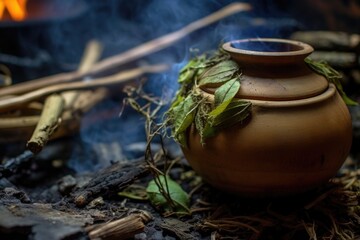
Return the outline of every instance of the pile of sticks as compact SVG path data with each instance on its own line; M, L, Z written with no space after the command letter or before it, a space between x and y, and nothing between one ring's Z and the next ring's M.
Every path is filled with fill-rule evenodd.
M95 41L89 42L77 71L62 73L0 88L0 143L15 141L27 141L27 148L34 153L39 153L49 139L68 135L74 133L78 128L81 117L92 107L110 94L108 86L123 85L147 73L158 73L166 71L169 67L167 64L147 65L121 71L117 70L126 64L132 63L141 58L172 45L186 36L198 30L236 13L250 10L250 5L243 3L233 3L176 31L145 43L117 55L98 61L101 55L102 49L101 44ZM112 75L105 75L110 72L117 72Z

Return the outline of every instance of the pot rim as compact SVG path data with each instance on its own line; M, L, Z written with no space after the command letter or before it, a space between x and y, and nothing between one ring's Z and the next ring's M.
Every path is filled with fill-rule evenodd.
M247 38L249 39L234 40L223 44L222 47L224 50L230 53L248 55L263 56L280 56L278 57L285 56L294 56L307 55L311 54L314 50L310 45L299 41L290 40L286 39L270 38ZM245 42L272 43L278 43L287 45L295 50L287 51L264 51L248 50L234 47L233 44L240 43L247 43Z
M247 98L242 99L241 100L250 101L253 105L261 107L270 108L282 108L293 107L304 106L312 104L315 104L326 100L335 95L337 90L334 84L330 83L328 89L324 92L322 94L307 98L295 100L285 100L277 101L265 100L261 100L245 99ZM213 94L209 93L204 90L200 88L196 88L201 91L199 93L204 95L210 99L211 99L215 98ZM234 98L236 99L240 99L241 98Z

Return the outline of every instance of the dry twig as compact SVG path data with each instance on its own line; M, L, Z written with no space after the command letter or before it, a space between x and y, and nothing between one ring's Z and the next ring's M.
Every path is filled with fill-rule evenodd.
M21 83L6 88L0 89L0 97L8 95L17 95L47 86L60 83L68 82L80 79L86 76L93 76L103 72L120 66L170 46L191 33L216 22L224 18L239 12L250 10L250 5L245 3L233 3L216 12L194 22L177 31L168 34L140 45L134 48L104 60L95 65L87 71L83 72L78 71L66 73L63 73L34 80Z
M118 240L134 238L135 234L139 233L143 231L146 223L152 219L152 217L149 212L142 211L141 213L137 213L131 214L129 216L103 224L94 228L94 227L89 231L88 235L91 240L95 239L112 240L110 239Z
M106 77L94 79L90 81L77 82L67 83L58 84L46 87L18 96L10 98L0 99L0 112L8 111L12 109L17 108L22 105L24 105L31 101L50 94L55 93L71 90L89 89L98 87L102 87L112 85L124 83L130 80L134 79L147 73L157 73L162 72L168 69L168 65L160 64L158 65L144 66L125 71Z

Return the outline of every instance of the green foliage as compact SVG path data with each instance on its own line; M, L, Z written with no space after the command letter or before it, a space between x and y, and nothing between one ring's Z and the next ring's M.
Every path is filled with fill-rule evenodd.
M319 74L324 76L329 82L334 84L336 87L339 93L346 104L349 105L353 106L358 104L357 102L349 98L344 91L342 86L341 83L342 75L334 69L327 63L323 61L315 61L309 58L306 58L305 61L308 65L312 69Z
M205 86L219 86L219 85L228 81L234 77L238 72L239 68L236 62L235 62L231 60L228 60L220 62L212 67L211 67L201 75L201 79L199 83L200 85Z
M239 72L239 67L236 62L232 61L227 53L220 51L209 57L202 55L193 59L181 70L178 81L181 86L170 108L167 113L168 122L172 128L172 135L183 147L187 147L187 139L188 129L193 123L201 138L201 142L204 143L206 138L214 136L220 130L241 122L250 115L251 107L251 103L249 102L234 100L235 97L240 88L240 83L241 75ZM215 101L212 102L201 95L196 89L198 86L207 87L217 87L215 94ZM235 115L232 120L230 115Z
M179 214L189 214L190 211L189 208L190 201L189 196L181 187L180 185L173 180L168 176L164 177L163 175L159 175L155 181L155 179L149 182L148 186L146 190L148 197L150 201L155 207L160 208L166 212L173 212ZM171 202L168 201L165 196L167 196L170 198Z

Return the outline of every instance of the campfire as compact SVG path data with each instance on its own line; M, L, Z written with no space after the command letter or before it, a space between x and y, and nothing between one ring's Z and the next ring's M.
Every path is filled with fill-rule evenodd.
M277 7L271 18L260 14L270 6L235 2L228 5L207 4L188 1L174 1L171 11L160 1L145 3L108 3L90 1L0 0L0 32L9 39L0 40L0 210L0 236L8 239L270 239L357 239L360 235L359 191L360 185L358 138L360 111L356 105L359 100L359 33L311 29L299 31L300 19L281 13L285 7ZM206 152L208 161L204 168L210 166L209 159L218 155L213 133L206 135L206 124L212 121L204 98L200 98L199 91L215 94L219 86L202 84L210 76L221 82L215 75L230 71L229 79L247 99L252 93L257 94L254 101L263 101L269 94L280 105L291 98L285 90L281 90L285 97L278 97L274 92L262 93L271 87L268 80L259 79L265 87L245 90L249 82L243 80L243 74L256 79L257 70L250 64L247 68L230 62L231 56L220 48L225 42L238 52L240 48L249 55L257 51L269 52L269 62L264 65L265 70L283 78L291 68L291 77L298 77L293 65L279 73L273 71L274 61L273 55L282 51L284 56L302 50L303 45L291 45L299 41L313 45L315 51L311 56L314 62L325 60L337 70L326 68L334 75L344 77L340 82L329 82L335 86L328 91L338 91L351 112L353 128L353 145L341 169L328 181L300 193L280 187L282 195L273 198L270 190L262 197L240 195L222 191L235 188L231 185L220 187L225 182L213 184L209 179L231 179L225 174L206 174L189 160L191 151L196 148ZM235 92L229 101L246 114L234 124L244 127L255 119L250 102L235 102ZM173 109L188 102L183 91L199 101L190 107L178 110L175 120L171 118ZM311 81L306 98L327 92ZM273 41L270 51L260 37L293 39ZM202 73L223 62L229 63L219 72ZM212 129L218 133L224 129L222 122ZM260 188L243 191L260 193L265 191ZM190 138L187 134L198 131L201 135ZM246 175L254 181L255 169ZM244 46L239 39L253 39ZM194 119L204 112L207 118ZM228 90L223 99L228 98L232 91ZM304 185L293 180L296 186Z
M27 15L27 0L2 0L0 3L0 20L9 18L5 15L8 14L11 20L17 21L21 21L25 19Z

